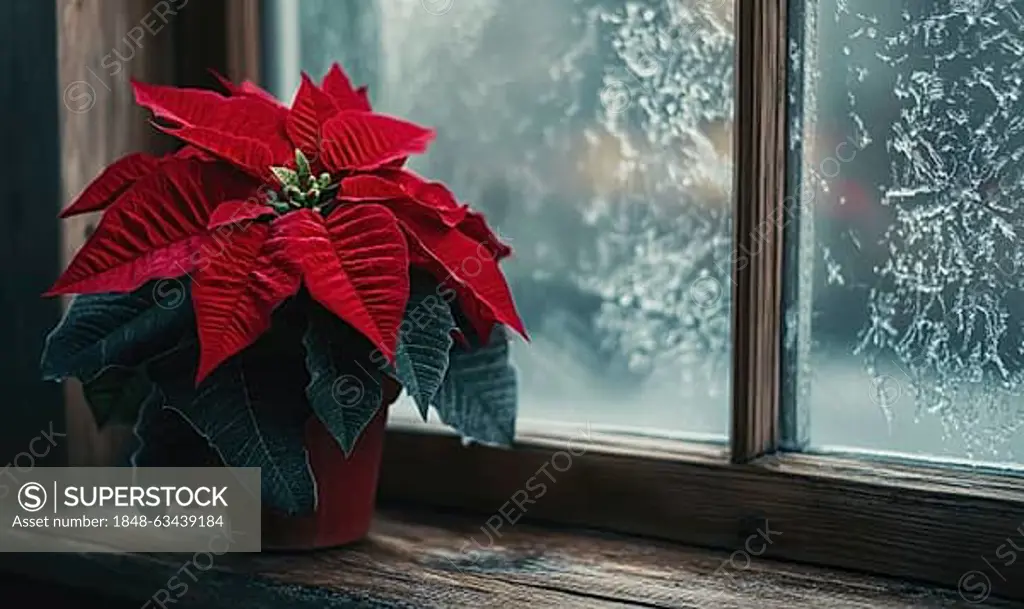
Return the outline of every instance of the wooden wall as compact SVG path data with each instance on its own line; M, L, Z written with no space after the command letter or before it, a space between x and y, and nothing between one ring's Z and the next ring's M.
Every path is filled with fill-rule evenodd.
M214 69L234 78L258 78L258 0L55 0L57 16L58 81L61 151L61 208L66 204L111 161L131 151L165 152L174 149L175 141L151 128L145 112L134 106L129 78L150 82L194 86L213 86L215 82L207 70ZM78 386L69 383L66 390L70 462L74 464L103 464L113 460L122 439L130 432L124 428L98 432ZM62 221L61 264L66 265L84 242L98 219L95 214Z
M155 0L56 0L59 67L61 159L61 208L65 205L110 162L127 153L135 151L167 151L173 143L149 127L145 113L134 106L129 78L168 84L174 80L174 21L182 16L171 12L180 2L163 2L157 15ZM128 430L109 430L99 435L77 382L66 385L69 461L77 465L94 465L110 462L120 439ZM61 264L66 265L86 240L98 219L97 213L61 221Z

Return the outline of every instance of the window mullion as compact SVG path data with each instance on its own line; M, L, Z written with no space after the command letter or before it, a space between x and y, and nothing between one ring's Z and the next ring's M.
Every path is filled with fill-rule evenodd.
M780 349L783 317L782 302L783 208L786 160L785 136L786 106L786 0L736 0L736 65L734 205L732 272L732 338L733 342L732 423L732 461L739 463L746 462L777 449L780 439Z

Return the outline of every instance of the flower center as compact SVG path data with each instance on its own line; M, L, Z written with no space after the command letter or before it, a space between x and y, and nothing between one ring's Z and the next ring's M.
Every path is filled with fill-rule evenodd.
M274 166L270 168L281 186L279 190L268 193L267 203L281 213L295 209L309 208L317 210L333 199L337 186L331 184L331 176L325 172L316 177L312 173L311 166L307 158L298 148L295 152L296 164L296 169L279 166Z

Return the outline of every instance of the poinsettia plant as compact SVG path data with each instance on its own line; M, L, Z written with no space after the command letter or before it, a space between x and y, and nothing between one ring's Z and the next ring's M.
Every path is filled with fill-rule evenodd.
M155 127L183 141L180 151L161 157L138 153L123 157L104 170L60 216L103 211L95 231L46 295L75 295L62 321L47 339L42 365L46 380L80 379L98 423L133 421L138 434L169 409L187 420L229 466L262 466L264 502L288 513L308 512L316 506L315 488L303 442L303 427L311 416L318 419L347 454L380 408L387 384L396 382L412 397L425 419L431 405L442 420L468 439L501 445L512 441L516 408L516 378L509 361L506 327L526 336L498 262L511 254L479 214L463 204L441 183L430 181L403 167L409 155L425 153L434 131L372 110L365 87L356 89L336 64L318 85L305 74L290 108L251 82L238 85L221 78L225 92L133 83L136 102L153 113Z

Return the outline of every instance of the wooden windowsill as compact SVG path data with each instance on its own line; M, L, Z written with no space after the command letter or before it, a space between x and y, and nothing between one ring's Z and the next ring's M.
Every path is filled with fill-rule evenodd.
M492 545L482 528L487 517L392 509L381 510L369 539L344 549L298 553L235 554L215 557L213 567L200 571L188 555L28 554L0 554L0 572L105 594L146 607L160 607L154 598L176 608L221 608L228 605L250 609L332 608L337 607L520 607L756 607L766 609L794 609L812 607L891 609L966 606L957 593L893 580L776 562L741 553L729 555L644 539L523 524L504 529ZM1010 608L1023 606L1001 600L969 606ZM198 567L208 568L205 558L198 561ZM751 543L754 553L761 544Z

